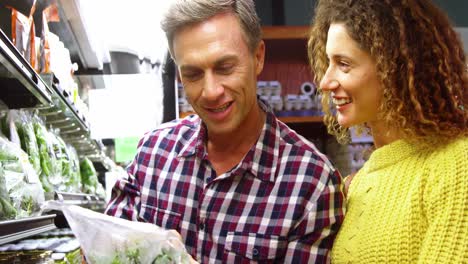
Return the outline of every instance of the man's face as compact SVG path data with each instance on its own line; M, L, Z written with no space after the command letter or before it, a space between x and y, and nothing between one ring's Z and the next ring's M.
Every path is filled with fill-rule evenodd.
M257 104L256 95L257 83L257 76L263 68L264 52L264 43L262 42L253 54L249 49L238 20L233 14L225 13L213 17L208 20L182 29L175 34L173 42L173 48L174 56L188 100L194 109L206 124L210 134L228 134L241 129L243 123L249 119Z

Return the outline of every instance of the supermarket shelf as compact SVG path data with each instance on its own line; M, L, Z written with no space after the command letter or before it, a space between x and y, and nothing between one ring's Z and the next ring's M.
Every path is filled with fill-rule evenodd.
M309 35L310 26L264 26L262 27L263 39L266 40L277 40L282 39L286 40L295 39L307 39Z
M60 121L64 121L65 126L61 128L61 133L85 133L89 132L89 123L86 117L77 109L72 100L71 95L60 87L58 79L52 74L41 74L41 76L45 81L48 87L52 87L53 92L53 96L54 106L50 108L46 108L42 113L43 115L47 117L48 121L54 122L56 124L60 122Z
M35 108L39 110L39 114L45 119L47 126L51 126L60 129L60 134L65 141L73 145L81 156L93 155L98 156L102 156L103 151L102 144L90 138L90 127L87 118L76 108L70 95L60 87L58 79L52 74L43 74L39 75L21 55L16 49L5 34L0 29L0 85L2 88L0 92L0 98L10 109L25 108Z
M278 119L285 123L291 124L292 123L322 123L323 121L323 116L284 116L282 117L278 117Z
M78 193L56 192L55 195L55 200L60 201L66 204L79 206L93 210L100 210L104 208L105 206L105 201L94 195L88 194Z
M0 99L11 109L33 107L40 105L47 105L52 102L52 98L50 89L45 84L41 78L21 55L4 33L0 29L0 86L2 86L2 91L0 94Z
M4 221L0 222L0 245L24 238L55 229L56 227L54 223L55 213L50 215L40 216L36 217L32 217L21 219Z

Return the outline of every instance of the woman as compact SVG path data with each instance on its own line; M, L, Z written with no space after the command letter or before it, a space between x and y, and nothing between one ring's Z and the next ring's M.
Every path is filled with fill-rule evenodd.
M347 196L348 200L346 217L335 241L332 253L332 263L460 263L468 261L468 165L467 114L467 68L461 42L451 26L445 14L427 0L404 0L400 1L382 0L323 0L318 3L308 46L310 61L323 95L323 106L326 114L325 121L329 131L342 142L346 142L348 135L347 129L353 126L368 127L373 136L376 149L364 166L352 179Z

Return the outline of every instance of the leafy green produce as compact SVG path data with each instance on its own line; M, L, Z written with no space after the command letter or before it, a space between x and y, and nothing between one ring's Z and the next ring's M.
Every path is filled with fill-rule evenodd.
M85 157L80 163L81 181L82 182L83 190L86 193L90 193L94 194L95 193L99 183L98 180L96 171L94 167L94 166L89 158Z
M162 253L155 258L152 263L153 264L174 264L176 263L170 251L163 249L162 248Z
M58 146L60 147L61 156L60 156L59 160L61 163L61 173L62 177L67 180L65 180L65 184L68 186L71 184L70 179L71 175L70 168L70 156L67 147L65 143L61 137L57 135Z
M0 160L5 161L5 160L10 161L18 161L18 157L12 152L11 153L8 149L4 149L0 148Z
M37 120L33 125L38 145L40 161L42 172L41 170L40 179L45 193L51 193L54 189L48 178L53 172L54 165L57 161L53 152L53 148L48 139L48 132L44 125Z
M25 196L24 196L22 201L21 199L21 209L25 211L27 215L30 215L32 212L34 208L34 201L32 196Z
M49 182L55 186L56 187L60 186L64 181L64 180L62 176L62 161L61 163L62 155L62 150L60 146L60 143L58 139L58 130L51 130L53 131L49 131L48 136L49 144L51 144L52 157L53 155L54 157L54 161L52 169L51 175L49 175Z
M78 155L74 147L70 145L67 145L70 161L70 174L69 185L71 190L69 191L74 192L81 192L82 187L81 178L80 167Z
M12 206L10 202L6 198L0 197L0 219L2 220L9 219L13 219L16 217L17 213L16 209Z
M0 161L0 220L9 219L14 219L17 213L16 209L11 205L11 204L8 192L6 188L5 174L1 164L2 164Z
M33 166L34 169L37 173L39 175L41 171L40 159L39 155L39 151L33 125L30 114L26 112L22 111L15 121L19 137L20 137L21 147L29 156L29 160Z

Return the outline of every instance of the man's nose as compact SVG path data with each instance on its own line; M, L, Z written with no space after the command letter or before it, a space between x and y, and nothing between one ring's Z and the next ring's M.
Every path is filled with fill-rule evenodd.
M224 90L224 89L215 75L211 73L206 73L205 76L203 91L202 96L210 100L214 100L218 98L223 94Z

